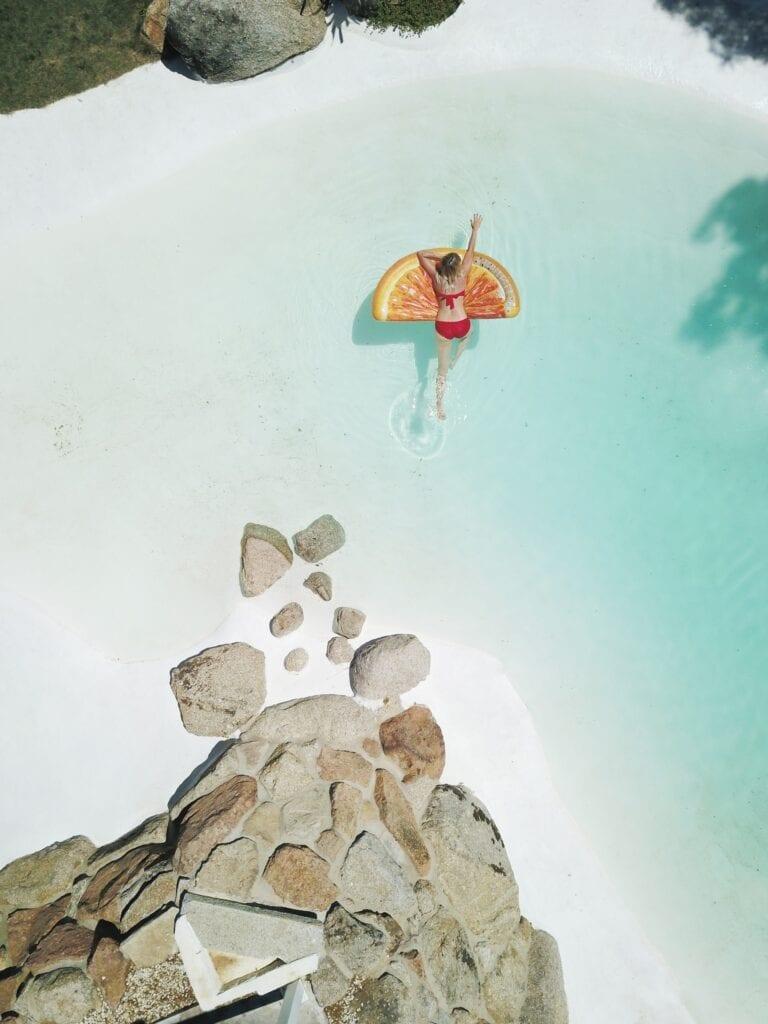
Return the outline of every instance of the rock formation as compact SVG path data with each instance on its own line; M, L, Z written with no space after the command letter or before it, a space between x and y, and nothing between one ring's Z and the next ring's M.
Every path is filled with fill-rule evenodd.
M445 759L442 732L427 707L403 709L393 700L374 711L347 697L325 695L269 706L202 773L168 816L159 816L99 852L81 836L12 863L0 872L0 896L7 923L10 968L0 975L0 1006L39 1024L122 1024L136 974L169 993L156 1001L162 1016L190 1001L190 991L180 984L173 927L180 899L189 889L208 897L315 914L323 924L323 957L309 984L330 1024L353 1021L400 1024L566 1024L567 1010L556 943L520 916L517 886L501 836L485 806L466 787L439 782ZM160 823L168 829L157 843ZM159 1019L144 1009L144 1020Z
M258 74L316 46L323 40L326 28L324 0L170 0L165 38L195 72L210 82L233 81Z
M219 645L187 659L170 673L184 726L198 735L239 737L224 744L171 796L168 809L98 849L84 836L76 836L19 859L0 870L0 1017L10 1014L22 1024L150 1024L194 1005L195 1000L178 956L175 928L180 906L200 934L219 934L225 913L237 932L242 956L253 956L249 928L265 962L278 956L278 932L288 957L313 949L322 959L309 980L318 1016L333 1024L567 1024L567 1007L556 940L521 917L517 886L501 835L484 804L464 786L442 782L446 748L439 724L423 704L404 708L398 698L427 677L431 667L429 651L411 634L378 637L353 651L347 638L359 635L365 616L353 608L337 608L327 658L349 666L353 696L324 694L265 707L264 654L243 643ZM245 591L258 592L285 571L291 550L279 532L249 523L243 535L241 578ZM298 555L308 560L324 557L344 543L343 529L326 515L293 538ZM290 603L272 619L272 632L282 636L302 623L300 605ZM285 669L301 672L309 657L298 647L285 656Z

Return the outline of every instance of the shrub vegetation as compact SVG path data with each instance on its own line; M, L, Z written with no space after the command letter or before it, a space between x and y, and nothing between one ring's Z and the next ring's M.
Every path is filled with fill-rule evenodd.
M356 6L361 7L361 12L369 24L378 29L395 28L405 33L419 33L443 21L453 14L461 4L463 0L364 0Z

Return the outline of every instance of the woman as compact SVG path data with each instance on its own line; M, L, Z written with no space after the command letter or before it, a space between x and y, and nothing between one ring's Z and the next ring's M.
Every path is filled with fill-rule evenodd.
M457 362L467 345L472 327L471 322L466 313L463 300L467 282L474 256L477 236L483 218L478 214L474 214L471 220L471 233L468 247L463 259L454 251L441 256L429 251L419 251L417 255L420 265L430 277L438 303L438 310L435 323L438 355L438 368L436 390L436 410L438 419L445 420L444 399L447 373ZM458 340L456 355L451 359L452 340Z

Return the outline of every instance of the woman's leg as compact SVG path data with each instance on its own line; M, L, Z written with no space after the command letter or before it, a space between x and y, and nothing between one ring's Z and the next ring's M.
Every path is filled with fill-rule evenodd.
M459 342L455 356L450 363L450 368L454 367L463 353L471 336L472 329L471 325L468 332Z
M444 399L446 383L446 377L450 364L451 341L444 339L438 335L436 339L438 351L438 367L436 385L436 410L438 419L443 420L446 418L444 407Z

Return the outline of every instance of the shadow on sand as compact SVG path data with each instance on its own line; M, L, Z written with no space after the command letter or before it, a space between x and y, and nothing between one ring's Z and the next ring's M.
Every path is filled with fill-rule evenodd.
M712 351L735 336L751 337L759 341L763 356L768 357L768 179L749 178L734 186L713 205L692 236L694 241L701 243L727 242L735 251L724 267L718 280L697 299L683 327L683 336L707 351Z

